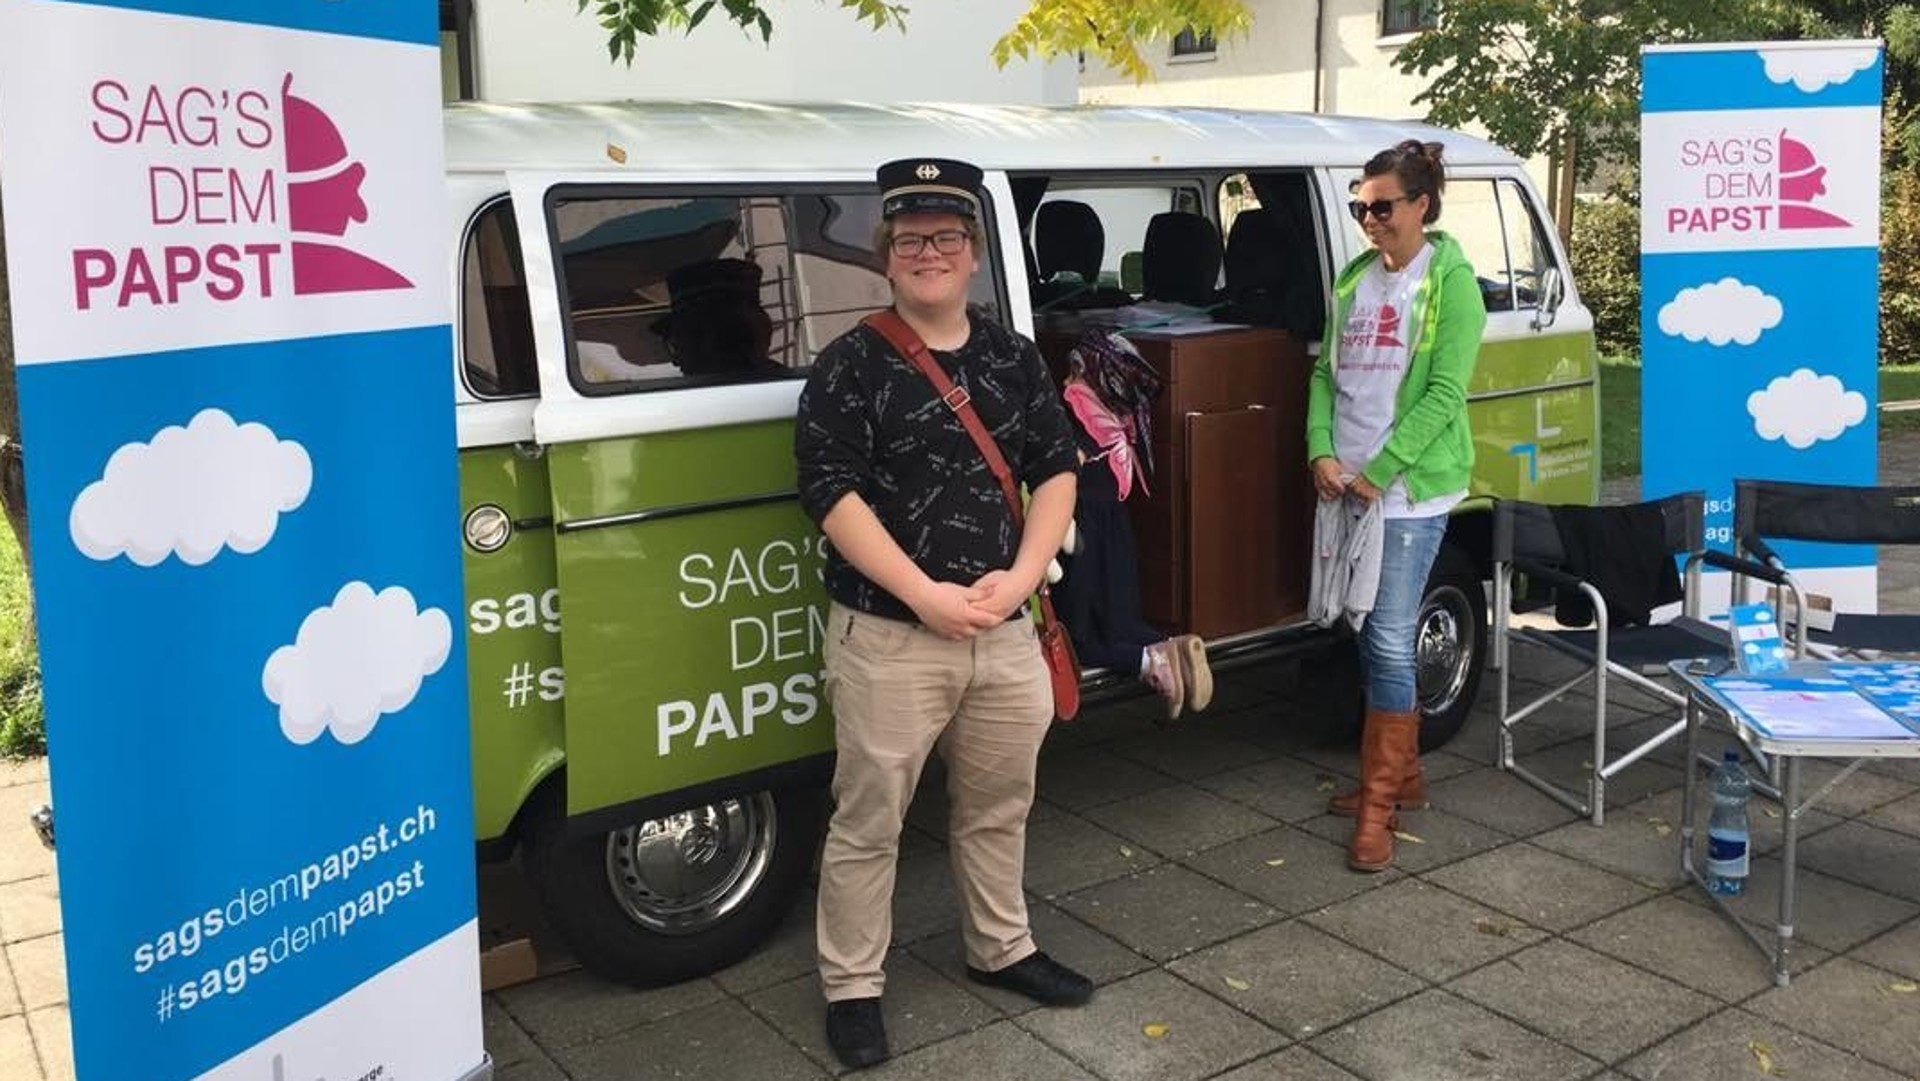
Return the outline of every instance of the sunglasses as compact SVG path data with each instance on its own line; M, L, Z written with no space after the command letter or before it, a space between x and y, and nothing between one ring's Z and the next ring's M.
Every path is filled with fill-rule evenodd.
M1356 222L1364 223L1369 214L1376 220L1384 221L1391 217L1396 202L1404 201L1409 203L1421 197L1421 193L1413 193L1390 199L1379 199L1371 202L1351 201L1347 204L1349 212Z

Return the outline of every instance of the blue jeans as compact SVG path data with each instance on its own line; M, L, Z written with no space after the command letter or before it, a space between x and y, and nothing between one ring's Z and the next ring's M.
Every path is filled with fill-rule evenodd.
M1380 579L1373 609L1364 622L1359 638L1368 707L1378 711L1409 712L1416 708L1415 650L1416 646L1416 624L1428 577L1449 520L1445 514L1431 517L1384 519Z

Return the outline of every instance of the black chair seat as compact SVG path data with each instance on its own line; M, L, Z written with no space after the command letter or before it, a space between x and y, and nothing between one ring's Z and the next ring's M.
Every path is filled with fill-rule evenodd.
M1810 630L1809 640L1817 644L1841 649L1904 653L1920 653L1920 614L1889 614L1871 615L1842 613L1835 616L1835 625L1832 631Z
M1608 656L1609 661L1634 671L1663 670L1669 661L1709 655L1714 656L1727 655L1730 640L1723 629L1699 620L1681 618L1667 623L1610 630ZM1589 654L1597 652L1596 632L1590 630L1549 630L1540 632Z

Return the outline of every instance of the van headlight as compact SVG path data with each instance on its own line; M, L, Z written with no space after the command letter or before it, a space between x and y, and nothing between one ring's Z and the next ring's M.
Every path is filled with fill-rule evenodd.
M472 510L464 519L464 536L467 544L476 551L484 554L497 551L507 543L512 533L512 520L503 508L491 504L484 504Z

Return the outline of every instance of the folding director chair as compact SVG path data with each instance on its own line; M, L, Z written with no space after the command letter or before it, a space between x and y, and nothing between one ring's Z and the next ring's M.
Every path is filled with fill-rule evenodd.
M1640 504L1582 509L1591 519L1658 513L1662 526L1658 557L1684 557L1681 617L1666 623L1618 626L1600 589L1570 561L1552 506L1509 499L1496 504L1493 528L1493 663L1498 671L1498 768L1505 769L1599 826L1604 823L1606 781L1684 731L1686 696L1648 677L1673 660L1728 653L1726 631L1699 619L1700 568L1704 563L1770 580L1782 580L1781 573L1704 547L1704 496L1698 491ZM1584 793L1550 780L1516 762L1514 728L1582 685L1590 685L1593 699L1593 742ZM1609 761L1606 736L1609 695L1615 680L1672 710L1672 723ZM1557 629L1515 625L1515 575L1523 576L1530 591L1552 586L1563 604L1570 593L1584 597L1592 609L1592 629ZM1516 705L1511 686L1511 648L1518 643L1543 647L1579 661L1583 670L1535 698Z
M1735 482L1735 535L1739 553L1781 575L1790 596L1797 652L1825 659L1891 654L1920 656L1920 613L1870 614L1838 613L1831 630L1810 630L1805 614L1805 595L1800 583L1770 545L1768 539L1905 546L1920 545L1920 486L1851 486L1740 479ZM1745 581L1736 579L1736 597L1745 597Z

